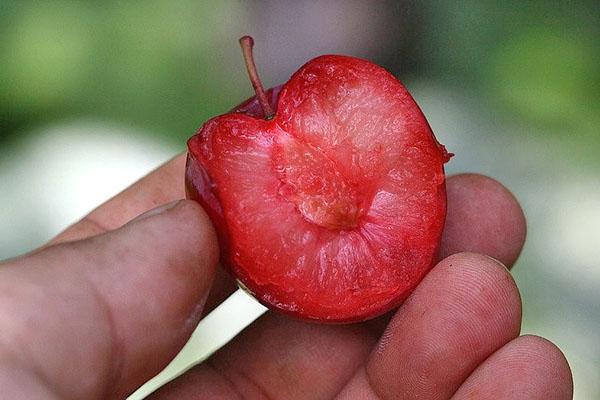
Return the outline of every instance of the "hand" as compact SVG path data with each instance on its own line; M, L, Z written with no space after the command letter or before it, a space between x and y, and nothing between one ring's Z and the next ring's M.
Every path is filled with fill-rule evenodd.
M516 200L499 183L475 174L448 178L449 212L442 245L442 259L397 312L366 323L350 325L316 325L268 313L208 360L152 395L156 399L331 399L572 399L572 380L568 364L557 346L536 336L520 336L521 307L518 289L504 265L511 267L520 252L525 236L525 221ZM25 256L0 264L0 397L10 399L90 399L123 398L161 370L183 345L200 319L235 289L234 282L216 266L218 253L214 230L200 206L184 200L146 213L151 208L183 198L183 155L147 176L54 239L49 246Z

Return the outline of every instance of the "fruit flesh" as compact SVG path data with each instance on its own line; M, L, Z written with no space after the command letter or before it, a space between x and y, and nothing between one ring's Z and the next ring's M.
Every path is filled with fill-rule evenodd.
M219 233L223 262L248 290L267 306L306 319L335 322L359 321L373 317L401 303L434 263L444 222L446 208L443 165L449 155L436 140L419 108L404 87L384 69L367 61L345 56L322 56L308 62L280 89L269 90L268 97L276 107L275 117L269 121L263 120L255 102L249 101L239 107L238 112L214 118L206 123L188 143L189 150L186 184L189 197L198 200L207 210Z

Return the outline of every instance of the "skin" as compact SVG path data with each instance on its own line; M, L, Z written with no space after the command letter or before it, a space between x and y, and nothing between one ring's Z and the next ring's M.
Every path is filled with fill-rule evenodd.
M350 325L321 325L302 322L269 312L216 354L154 394L153 399L521 399L572 399L572 376L565 357L555 345L537 336L520 336L521 306L518 290L506 267L511 268L525 240L525 219L512 194L493 179L471 174L448 178L449 212L440 261L399 309L373 321ZM180 156L156 170L56 237L49 245L30 254L0 263L0 393L10 399L88 399L123 398L162 369L183 345L203 313L209 311L235 288L230 279L216 268L218 252L214 230L202 209L192 201L170 202L183 198L184 156ZM166 203L162 210L147 211Z

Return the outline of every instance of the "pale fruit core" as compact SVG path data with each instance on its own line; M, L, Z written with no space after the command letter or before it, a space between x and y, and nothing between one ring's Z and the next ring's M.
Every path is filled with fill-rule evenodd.
M283 133L278 141L279 146L275 156L275 166L280 181L279 194L296 205L297 210L310 222L329 229L347 230L357 228L365 210L365 205L359 190L351 185L349 177L344 176L334 161L318 148L293 138Z

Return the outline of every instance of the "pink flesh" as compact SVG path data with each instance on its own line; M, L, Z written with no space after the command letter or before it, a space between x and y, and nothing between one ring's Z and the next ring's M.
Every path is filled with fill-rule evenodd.
M265 122L251 101L241 105L243 112L221 116L208 121L188 143L190 151L187 177L188 193L204 205L219 230L224 261L241 282L261 301L269 306L304 318L328 321L355 321L375 316L400 303L433 265L445 217L445 197L443 163L447 161L447 153L436 141L423 115L405 88L388 72L367 61L341 56L323 56L309 62L292 77L279 94L276 117Z

